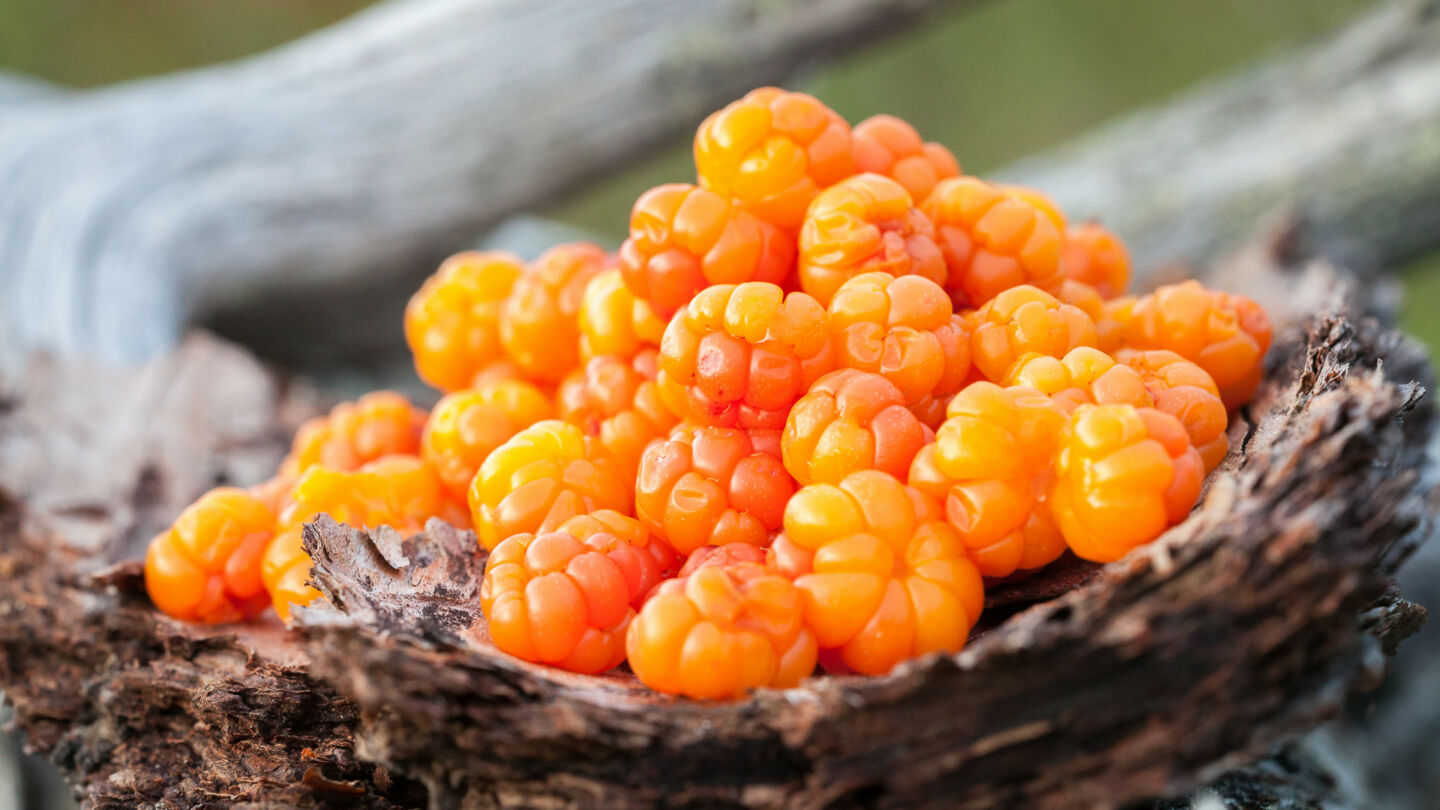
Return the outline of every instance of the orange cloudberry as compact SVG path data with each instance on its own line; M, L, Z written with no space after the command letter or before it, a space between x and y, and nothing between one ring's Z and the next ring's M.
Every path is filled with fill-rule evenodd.
M147 591L156 607L173 618L211 624L237 621L259 615L270 603L261 578L261 559L274 531L275 517L261 500L243 490L222 486L207 493L183 511L172 526L152 540L147 551L144 568Z
M722 194L687 184L666 184L650 190L637 200L631 216L630 233L620 252L620 270L629 289L662 317L669 318L703 288L712 284L736 284L755 281L783 284L793 268L795 249L794 239Z
M666 323L644 299L637 297L626 284L619 269L610 269L597 274L586 286L578 318L580 333L580 355L582 360L605 355L627 358L633 357L645 347L658 347Z
M824 305L829 303L836 290L848 279L865 272L878 271L894 276L919 275L941 284L947 280L947 267L936 243L934 225L914 204L909 193L897 182L881 175L867 173L848 178L821 192L811 204L799 236L798 273L802 289Z
M702 566L687 576L662 583L631 624L625 641L630 665L639 680L656 691L714 700L739 698L755 687L787 688L797 685L814 671L816 659L815 637L803 624L800 592L790 581L751 561L731 564Z
M935 442L921 449L911 466L909 483L941 503L946 517L981 573L989 577L1005 577L1017 572L1036 569L1057 559L1066 547L1044 503L1059 436L1065 422L1064 410L1041 392L1023 387L1004 388L988 382L976 382L967 387L951 401L946 422L937 430Z
M532 384L515 380L501 380L474 389L452 393L442 398L435 406L422 434L421 455L435 471L450 494L462 500L466 498L475 473L488 455L520 430L536 422L554 417L550 398Z
M1063 240L1062 232L1048 213L1029 199L970 176L942 180L921 207L934 224L937 240L949 271L945 287L959 307L978 307L1008 289L1025 284L1052 290L1062 278L1059 263Z
M1026 354L1032 353L1061 358L1071 349L1081 346L1095 346L1097 338L1094 322L1084 311L1032 286L1025 285L1007 290L965 318L971 335L971 378L1002 382L1006 380L1015 362Z
M593 439L588 439L577 426L558 420L544 420L524 429L490 453L478 470L469 492L469 507L481 544L492 550L504 539L516 534L549 532L574 516L608 508L629 514L632 503L632 486L608 452Z
M290 619L292 606L303 606L309 604L321 596L320 591L307 583L313 562L303 547L302 525L297 525L281 528L267 546L262 561L262 581L280 619L288 623Z
M1192 444L1200 454L1207 471L1217 467L1228 452L1228 413L1214 380L1199 366L1170 351L1122 349L1116 353L1115 360L1138 371L1153 400L1154 407L1177 418L1185 428Z
M838 484L813 484L800 489L785 508L784 533L776 541L776 568L792 577L801 594L805 624L815 633L818 646L846 669L863 674L883 674L902 661L930 653L959 651L983 607L983 582L954 529L940 518L937 507L924 496L886 473L872 470L853 473Z
M1078 347L1065 354L1063 358L1037 354L1025 354L1014 365L1005 382L1009 384L1034 389L1049 396L1068 413L1081 404L1127 404L1139 407L1153 407L1153 398L1139 370L1117 362L1112 356L1093 347Z
M703 566L728 566L740 563L750 563L765 564L769 553L768 548L739 542L716 546L703 546L693 551L686 559L676 576L684 578Z
M571 535L606 553L619 567L626 580L628 591L631 595L631 606L638 609L651 592L664 580L674 576L683 559L668 543L650 533L639 520L614 510L603 509L573 517L561 524L555 531Z
M1093 286L1102 298L1109 299L1122 295L1129 284L1130 274L1130 257L1124 242L1114 233L1097 224L1089 223L1068 228L1065 239L1060 259L1061 270L1065 277Z
M603 249L589 243L573 243L555 246L541 254L514 283L513 289L500 309L499 326L500 339L507 356L527 377L542 383L554 385L578 365L580 346L579 313L586 286L593 277L605 269L609 258Z
M648 348L631 362L612 356L595 357L571 374L559 387L556 397L560 418L582 428L586 435L598 438L601 445L613 456L627 476L632 477L646 446L652 441L664 437L678 420L662 400L657 381L656 352Z
M854 127L852 134L852 153L856 172L884 175L896 181L906 189L915 201L923 201L939 181L960 175L960 166L951 152L941 144L924 141L911 125L899 118L881 114L867 119Z
M415 407L402 395L387 390L365 394L353 403L342 403L334 407L328 415L311 419L301 426L293 439L291 451L281 465L280 478L292 480L311 467L319 465L338 471L350 471L384 456L419 453L421 435L428 416L424 410Z
M1185 519L1198 497L1204 474L1203 463L1178 420L1157 410L1120 405L1090 405L1077 408L1063 432L1048 503L1067 544L1081 558L1098 562L1115 561L1134 548L1158 537L1165 529Z
M697 130L693 153L701 186L737 200L765 220L787 229L798 228L812 199L820 191L853 174L850 128L844 119L812 96L769 87L757 89L708 117Z
M916 453L934 434L906 408L900 390L880 375L853 369L842 369L822 377L791 410L782 439L782 457L786 469L800 483L837 483L854 471L877 469L900 478L905 476Z
M465 252L447 259L410 300L404 316L404 330L419 376L428 384L443 391L453 391L469 387L477 371L504 356L499 335L500 308L524 270L520 260L512 255L498 252Z
M781 462L779 431L705 427L681 424L666 441L651 444L643 456L635 484L636 513L642 522L679 552L687 555L702 546L740 542L760 546L768 544L770 533L780 528L785 504L796 486Z
M1163 287L1134 301L1124 335L1126 346L1138 349L1163 349L1172 351L1197 364L1213 378L1227 407L1234 408L1248 401L1258 387L1263 371L1263 360L1273 337L1273 328L1267 314L1256 302L1243 296L1205 288L1198 282L1193 280Z
M812 297L800 292L784 293L779 286L761 282L737 285L716 285L701 291L670 323L662 340L660 356L661 387L670 389L666 401L679 404L679 416L703 424L732 427L781 429L790 408L818 377L834 368L835 358L824 309Z
M838 290L827 311L838 365L880 374L899 389L906 403L926 424L937 425L943 416L944 403L964 384L970 371L971 352L970 337L963 319L952 314L951 301L937 283L918 276L893 277L883 273L867 273L849 280Z

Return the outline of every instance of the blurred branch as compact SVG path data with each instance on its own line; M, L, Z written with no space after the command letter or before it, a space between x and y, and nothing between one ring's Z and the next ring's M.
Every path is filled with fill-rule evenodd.
M354 290L376 279L412 281L439 257L505 214L535 204L699 121L702 115L756 85L779 80L814 56L891 31L952 0L717 0L700 4L655 0L392 0L325 31L248 61L94 91L0 120L0 293L8 335L0 335L0 360L34 346L134 360L171 345L190 317L218 300L307 294L321 284L363 295L393 295L388 288Z
M1296 208L1317 236L1357 246L1386 267L1440 249L1440 3L1435 0L1394 0L1332 38L1105 127L1091 135L1001 172L1007 179L1038 186L1054 196L1075 218L1100 218L1126 236L1141 266L1177 259L1200 262L1240 242L1254 230L1256 219L1279 207Z

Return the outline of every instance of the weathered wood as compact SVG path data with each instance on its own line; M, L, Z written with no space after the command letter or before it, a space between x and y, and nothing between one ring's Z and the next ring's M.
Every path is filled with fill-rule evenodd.
M218 480L257 478L280 451L282 434L307 408L237 352L196 344L138 378L102 377L70 365L41 366L11 393L0 424L0 678L29 742L59 762L97 807L163 802L172 805L315 806L350 801L362 806L480 807L533 802L580 805L1115 807L1188 791L1208 781L1236 807L1320 807L1332 793L1320 768L1282 758L1220 776L1335 712L1349 693L1380 681L1386 650L1416 626L1421 614L1390 591L1387 571L1429 509L1418 476L1433 418L1416 381L1429 379L1422 353L1373 319L1375 284L1357 285L1324 261L1300 260L1298 243L1284 239L1252 251L1225 269L1269 306L1279 326L1271 377L1234 429L1234 449L1194 515L1156 544L985 630L958 656L915 662L883 678L827 678L731 704L698 704L650 695L623 674L591 680L517 662L490 648L474 595L482 563L471 536L437 523L417 537L351 531L322 518L305 531L329 605L299 612L304 635L284 635L273 622L230 628L191 628L158 617L148 605L136 562L142 543L184 500Z

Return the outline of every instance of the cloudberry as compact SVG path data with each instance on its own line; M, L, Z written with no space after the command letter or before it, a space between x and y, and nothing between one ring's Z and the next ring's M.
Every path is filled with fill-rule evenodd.
M1170 351L1125 349L1116 353L1115 360L1138 371L1153 400L1155 408L1176 417L1185 428L1192 444L1200 454L1207 471L1217 467L1228 452L1228 414L1217 387L1211 376L1197 365Z
M275 518L262 501L240 489L222 487L210 491L184 510L171 527L152 540L148 548L144 567L147 590L156 607L173 618L210 624L232 622L256 616L270 604L261 577L261 558L273 534Z
M469 491L469 507L481 544L493 550L502 540L515 534L552 531L567 519L599 509L612 509L625 513L631 512L632 487L608 452L593 439L587 439L580 428L559 420L544 420L521 431L492 452L481 465Z
M813 484L800 489L785 508L785 532L776 542L778 569L790 576L801 593L805 623L815 634L819 647L849 670L864 674L883 674L902 661L930 653L959 651L984 605L982 579L953 528L939 518L937 508L919 493L889 475L873 470L854 473L838 484Z
M769 87L757 89L708 117L698 129L693 150L701 186L737 200L760 217L784 229L798 229L812 200L819 192L854 173L849 126L843 118L812 96Z
M1049 496L1051 509L1069 548L1082 558L1102 563L1117 560L1132 549L1158 537L1166 528L1183 520L1197 501L1204 474L1203 464L1178 420L1157 410L1120 405L1096 405L1077 408L1063 432Z
M576 516L562 523L555 531L571 535L606 553L620 568L625 577L632 607L638 609L648 595L664 580L674 576L684 560L669 544L651 534L637 519L613 510L604 509Z
M443 391L453 391L468 388L477 372L504 356L499 335L500 308L524 270L520 260L510 254L494 252L467 252L448 258L409 301L404 318L404 330L419 376L428 384Z
M693 551L686 559L676 576L685 577L702 567L713 566L729 566L739 563L750 563L765 564L769 553L767 548L739 542L716 546L703 546Z
M1247 297L1208 289L1194 280L1163 287L1135 301L1124 337L1128 347L1139 349L1167 349L1201 366L1213 378L1227 407L1234 408L1247 402L1258 387L1263 371L1263 360L1273 337L1273 328L1267 315L1257 303Z
M642 453L651 441L664 437L678 420L662 400L655 376L657 372L655 350L647 349L631 363L612 356L595 357L574 372L561 384L556 397L560 418L582 428L587 436L597 437L601 445L613 456L627 476L632 478Z
M662 388L671 388L667 402L684 402L679 415L696 423L729 427L782 429L788 410L818 377L834 368L835 360L824 309L810 296L800 292L784 294L779 286L758 281L739 285L716 285L703 290L671 321L662 340L660 358Z
M850 279L838 290L827 311L838 365L880 374L900 389L906 404L928 424L937 425L943 416L944 403L963 385L970 371L970 338L963 319L952 314L951 302L937 283L918 276L892 277L883 273L869 273Z
M603 249L589 243L573 243L553 247L539 256L515 282L511 293L500 310L499 325L500 338L506 354L527 377L542 383L554 385L578 365L580 340L578 318L584 293L589 280L606 268L608 258Z
M1112 232L1093 222L1068 228L1060 260L1061 270L1065 277L1093 286L1102 298L1109 299L1122 295L1129 284L1130 274L1130 257L1124 242Z
M971 378L1002 382L1007 379L1015 362L1028 352L1060 358L1075 347L1096 345L1097 339L1094 321L1080 309L1032 286L1025 285L1006 290L966 318L971 334Z
M802 289L826 306L844 281L865 272L883 272L892 276L919 275L941 284L947 279L946 264L936 243L934 225L913 203L909 193L898 182L877 174L860 174L840 182L820 193L812 202L799 235L799 277Z
M449 493L462 500L466 498L475 473L488 455L520 430L536 422L553 417L553 407L549 398L532 384L513 380L501 380L470 390L452 393L442 398L432 411L421 438L421 455L436 472Z
M1140 372L1129 366L1118 363L1112 356L1092 347L1077 347L1060 358L1036 354L1023 355L1015 364L1007 378L1007 384L1035 389L1049 396L1068 413L1081 404L1128 404L1137 407L1153 407L1153 398Z
M779 431L705 427L681 424L666 441L650 444L641 461L635 487L636 512L642 523L686 556L701 546L740 542L760 546L767 545L771 532L780 528L785 505L796 485L781 463Z
M752 688L791 688L813 673L816 661L815 637L802 623L801 595L791 582L750 561L725 565L706 565L685 577L663 582L631 624L625 641L630 665L639 680L656 691L714 700L741 698Z
M627 358L633 357L646 347L658 347L666 323L645 300L636 296L626 284L618 268L598 273L586 286L578 318L580 333L580 355L582 360L605 355Z
M938 429L935 442L921 449L910 469L910 484L943 504L945 516L981 573L989 577L1006 577L1016 572L1036 569L1057 559L1066 547L1044 503L1059 436L1066 419L1060 407L1039 391L1021 387L1004 388L988 382L976 382L967 387L950 402L948 420Z
M608 533L595 534L582 541L571 534L557 531L538 534L520 533L504 539L490 552L481 589L481 607L487 619L490 637L499 649L524 660L548 664L579 673L593 674L610 670L625 659L624 634L634 615L631 603L638 595L631 589L639 584L633 576L638 558L632 546Z
M290 619L292 606L305 606L321 596L320 591L308 584L312 561L302 544L302 526L298 524L279 530L266 548L262 561L262 581L280 619L288 623Z
M921 137L911 125L901 119L888 115L876 115L855 126L852 132L852 153L856 172L885 175L901 184L915 200L923 201L941 179L960 176L960 166L951 152L941 144L921 141Z
M311 419L301 426L293 439L291 452L282 463L280 478L292 480L312 466L320 465L336 471L350 471L384 456L419 453L421 435L429 414L413 406L400 394L387 391L368 393L353 403L342 403L334 407L328 415Z
M327 513L337 521L355 527L373 528L387 524L403 534L420 531L429 518L438 517L464 527L463 515L456 515L456 506L446 496L438 474L417 456L395 455L373 461L353 471L340 471L321 466L311 467L297 481L293 494L293 502L281 519L281 526L294 526L311 520L320 513Z
M1005 192L1032 206L1047 217L1062 234L1067 230L1067 218L1056 202L1050 197L1037 189L1018 185L1004 185L1000 188Z
M822 377L791 410L782 439L782 456L786 470L800 483L838 483L851 473L866 469L877 469L900 478L905 476L916 453L934 434L907 409L899 389L880 375L851 369L843 369Z
M629 237L620 250L620 268L628 288L662 317L669 318L703 288L713 284L736 284L753 281L781 284L788 278L794 263L795 247L793 238L721 194L686 184L666 184L650 190L638 199L632 212Z
M1026 284L1052 290L1062 278L1059 263L1063 239L1062 233L1048 213L1025 198L972 177L961 177L941 181L921 207L935 225L937 239L949 271L945 287L959 307L978 307L1010 288Z

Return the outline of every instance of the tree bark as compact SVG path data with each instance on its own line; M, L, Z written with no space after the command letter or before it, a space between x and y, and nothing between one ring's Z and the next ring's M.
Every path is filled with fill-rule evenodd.
M304 532L327 604L298 612L300 631L286 634L272 621L225 628L190 628L159 616L148 606L137 560L146 539L199 491L219 481L255 481L279 455L287 430L310 409L305 391L279 384L237 351L201 341L134 378L55 363L39 366L8 396L0 424L0 677L28 743L55 759L94 805L480 807L541 803L563 806L908 807L1147 807L1204 786L1236 807L1342 807L1324 771L1293 751L1235 770L1336 712L1347 696L1381 681L1387 652L1423 620L1423 609L1401 600L1389 581L1430 512L1430 485L1420 480L1433 413L1421 397L1429 372L1417 346L1383 327L1383 286L1304 255L1304 245L1287 233L1222 266L1214 278L1262 299L1278 323L1269 377L1258 398L1235 418L1232 450L1194 514L1155 544L1107 567L1071 564L1018 587L991 592L984 626L959 655L915 661L882 678L822 678L734 703L703 704L651 695L624 673L591 679L524 664L491 647L475 597L483 562L472 536L435 521L420 535L354 531L323 517Z

